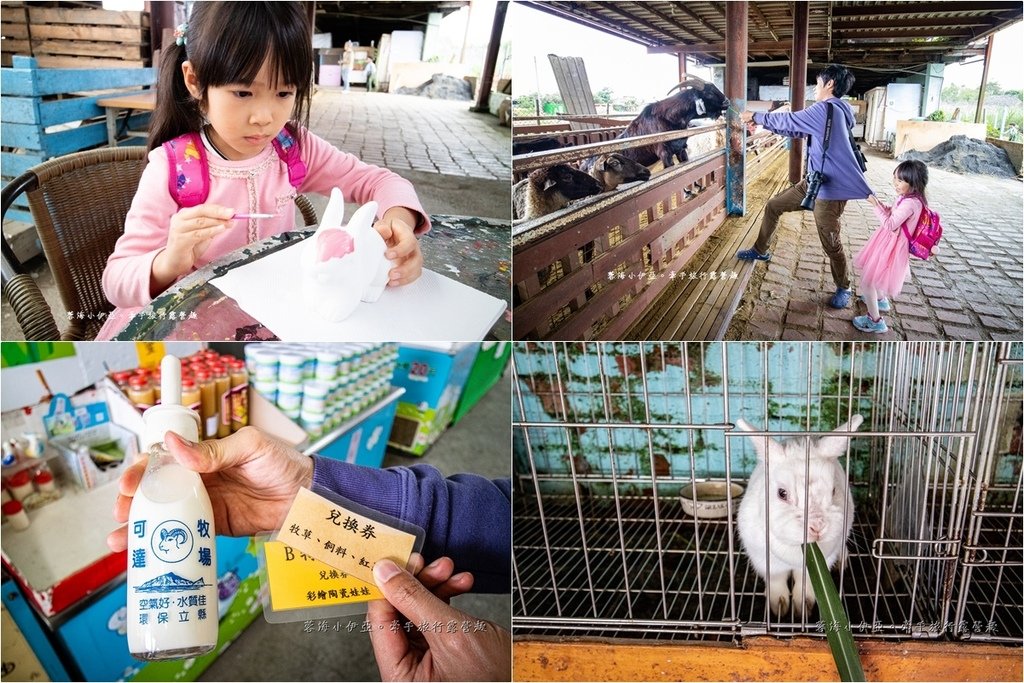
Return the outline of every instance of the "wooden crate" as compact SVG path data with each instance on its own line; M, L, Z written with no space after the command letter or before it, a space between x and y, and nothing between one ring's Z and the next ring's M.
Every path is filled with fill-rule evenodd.
M97 105L96 100L112 93L124 94L124 89L150 86L155 83L156 70L151 68L60 69L56 68L40 68L36 58L15 56L12 68L4 68L0 80L0 145L3 149L0 159L4 183L44 160L105 144L107 137L104 108ZM32 220L26 208L17 203L7 214L7 219ZM149 112L134 115L129 125L140 127L148 121Z
M150 18L147 12L124 12L96 9L74 9L38 6L34 3L8 3L3 4L2 33L4 37L3 66L10 66L12 55L34 56L41 67L75 68L139 68L151 65L150 32Z
M31 48L29 39L28 10L24 2L2 2L0 6L0 34L3 38L0 54L0 66L11 67L13 55L31 56Z

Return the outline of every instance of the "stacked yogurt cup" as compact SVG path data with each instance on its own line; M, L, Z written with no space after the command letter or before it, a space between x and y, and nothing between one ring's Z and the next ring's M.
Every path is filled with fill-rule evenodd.
M388 394L398 354L397 343L307 344L256 343L245 346L246 363L254 389L277 406L284 414L302 426L314 439L352 419Z

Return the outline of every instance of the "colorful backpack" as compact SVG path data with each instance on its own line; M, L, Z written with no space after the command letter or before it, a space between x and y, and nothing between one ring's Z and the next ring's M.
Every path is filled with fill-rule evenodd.
M923 206L916 228L913 234L908 231L905 224L901 227L908 240L910 254L919 259L926 260L932 255L932 251L940 240L942 233L942 228L939 215L927 206Z
M162 144L168 159L169 167L172 171L169 175L169 191L180 207L191 207L204 203L209 195L209 166L204 145L199 133L186 133ZM274 148L278 156L287 166L290 184L298 190L306 175L306 167L301 158L298 142L285 127L272 142Z

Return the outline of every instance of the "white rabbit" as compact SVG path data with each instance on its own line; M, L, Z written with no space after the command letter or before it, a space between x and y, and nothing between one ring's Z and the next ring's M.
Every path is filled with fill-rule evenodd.
M303 242L300 258L304 303L311 311L331 322L338 322L348 317L362 301L371 303L377 301L386 287L392 262L385 257L386 243L373 226L378 206L376 202L365 203L354 213L347 225L343 226L344 202L340 189L334 188L320 224L314 234Z
M740 539L754 569L763 578L767 577L769 604L776 616L788 615L790 604L789 576L795 577L792 592L793 611L796 616L813 608L816 599L804 567L803 541L817 542L830 569L845 556L846 544L852 525L854 506L840 458L846 451L850 435L864 421L859 413L833 432L817 437L804 437L778 441L760 436L749 436L755 447L757 464L751 475L737 514L737 522ZM735 425L745 431L757 431L740 418ZM801 604L801 596L806 596L806 604Z

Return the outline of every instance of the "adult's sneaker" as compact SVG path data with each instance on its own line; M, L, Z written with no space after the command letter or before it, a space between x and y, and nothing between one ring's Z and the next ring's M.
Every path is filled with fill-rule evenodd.
M771 252L767 252L762 254L753 248L737 251L736 258L747 261L757 260L762 261L769 261L771 258Z

